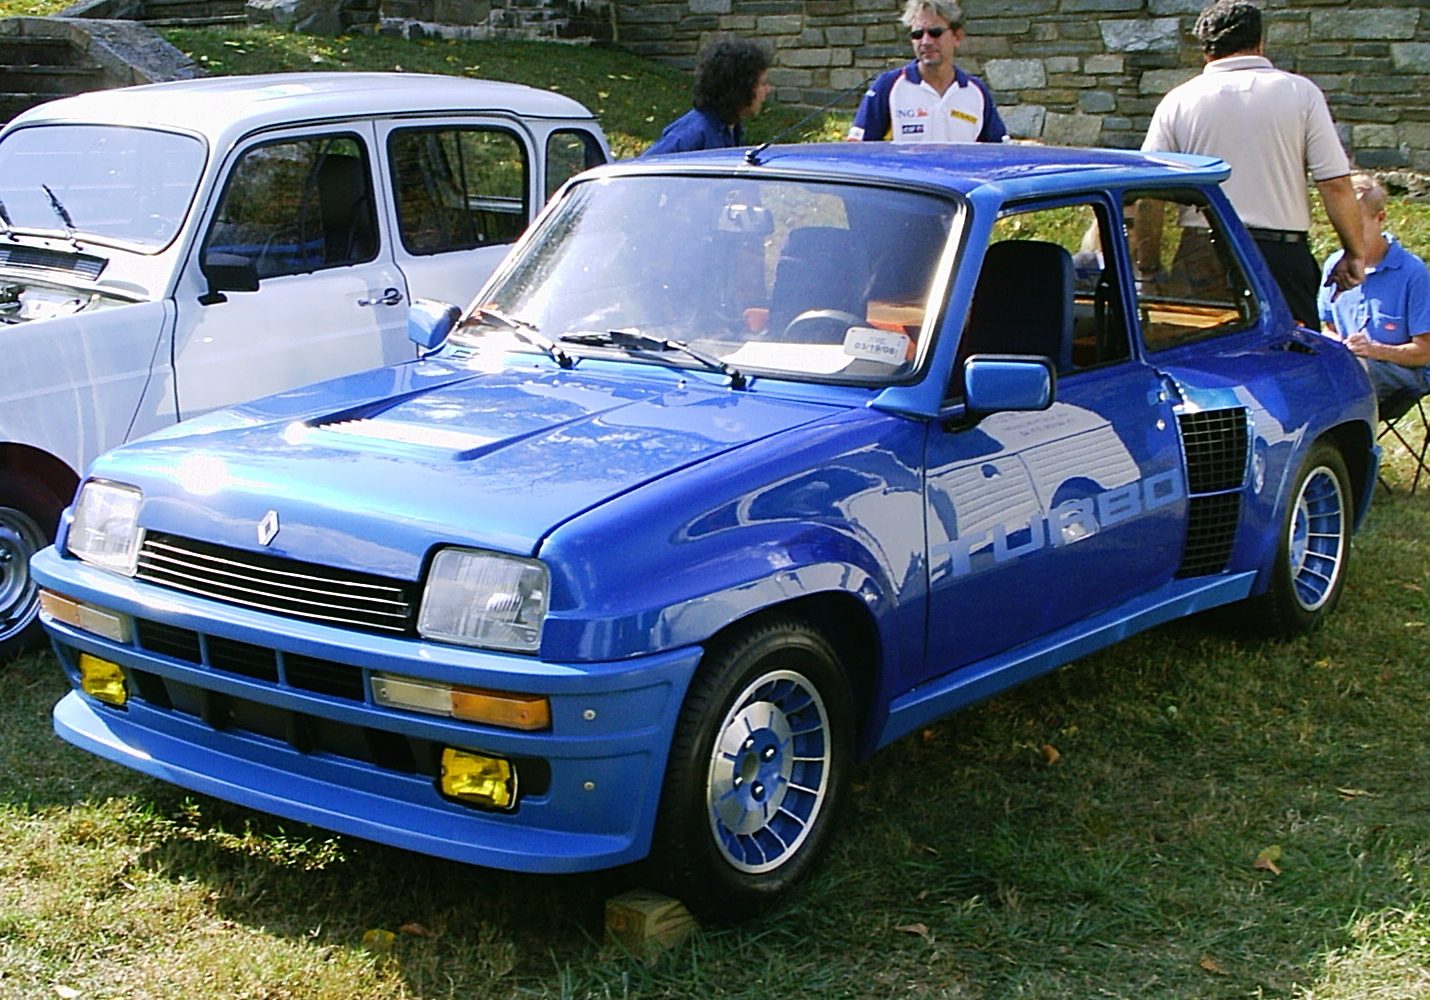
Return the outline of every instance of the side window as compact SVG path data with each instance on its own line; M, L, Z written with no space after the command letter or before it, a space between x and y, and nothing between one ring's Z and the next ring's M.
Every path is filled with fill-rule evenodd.
M371 175L365 148L356 136L342 135L285 140L256 146L244 151L232 169L204 245L204 252L225 252L252 259L260 279L364 262L375 258L378 243Z
M1218 216L1197 192L1158 192L1154 195L1129 197L1128 208L1136 217L1134 252L1137 275L1137 306L1146 348L1152 352L1244 329L1256 322L1259 307L1242 268L1231 250Z
M516 239L527 225L529 164L524 146L514 133L494 128L460 127L407 128L392 132L389 143L400 238L405 249L413 255L428 255L507 243Z
M1127 252L1124 219L1111 217L1101 201L1011 212L996 221L979 276L960 348L960 359L975 353L1030 354L1050 357L1061 376L1130 358L1130 342L1124 318L1126 295L1115 261Z
M602 164L606 159L600 145L593 134L583 129L560 129L551 133L546 142L546 168L545 197L547 201L565 181L586 169Z

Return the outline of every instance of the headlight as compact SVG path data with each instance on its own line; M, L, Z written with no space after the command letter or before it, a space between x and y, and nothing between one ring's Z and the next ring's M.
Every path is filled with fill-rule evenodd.
M136 488L93 479L83 485L75 505L74 519L68 535L68 550L82 561L131 577L135 571L141 533L137 524L142 495Z
M419 612L418 631L425 638L493 649L530 653L538 649L548 601L548 572L539 561L451 547L438 552L432 564Z

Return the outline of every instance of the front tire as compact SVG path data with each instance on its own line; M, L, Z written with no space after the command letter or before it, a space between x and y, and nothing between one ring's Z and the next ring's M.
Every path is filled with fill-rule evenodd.
M853 702L848 681L830 644L817 630L795 619L779 619L756 626L710 649L691 686L679 718L664 782L651 859L657 882L699 914L716 921L746 916L771 902L810 871L827 842L844 795L853 747Z
M44 635L38 621L38 587L29 575L29 557L52 541L62 503L24 477L16 477L6 481L0 481L0 665L38 644Z
M1325 442L1314 444L1297 473L1281 526L1270 586L1267 593L1253 602L1252 611L1271 633L1289 637L1315 629L1337 605L1343 586L1350 547L1352 508L1350 478L1340 452Z

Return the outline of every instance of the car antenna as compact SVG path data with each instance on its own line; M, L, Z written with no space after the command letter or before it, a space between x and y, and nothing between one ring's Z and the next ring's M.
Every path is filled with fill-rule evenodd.
M760 164L759 156L770 146L806 124L816 116L829 110L846 99L849 95L857 90L867 90L879 74L874 76L842 91L827 103L811 112L797 122L781 130L768 140L747 150L744 156L745 163L756 166Z

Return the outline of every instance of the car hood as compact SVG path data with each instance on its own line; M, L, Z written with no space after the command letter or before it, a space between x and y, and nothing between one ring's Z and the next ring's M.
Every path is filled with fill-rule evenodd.
M433 544L462 544L530 554L552 528L607 500L676 470L836 412L828 405L780 399L679 378L652 368L653 378L616 377L539 368L474 374L425 361L366 373L194 421L117 450L97 461L91 475L138 485L146 494L140 522L146 529L289 558L414 579ZM266 546L260 542L258 524L275 516L279 530ZM323 399L342 398L341 405L315 406Z

